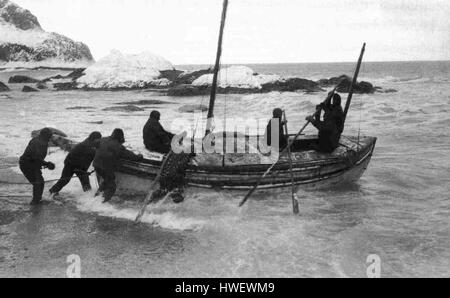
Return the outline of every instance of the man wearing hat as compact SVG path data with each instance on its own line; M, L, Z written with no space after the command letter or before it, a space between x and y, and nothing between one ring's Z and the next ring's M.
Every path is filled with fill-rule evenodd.
M48 144L52 136L52 132L49 128L45 128L40 131L39 135L32 139L29 143L19 161L20 169L26 178L33 186L33 197L30 204L35 205L39 204L42 198L44 187L44 181L41 169L46 168L52 170L56 169L53 163L44 161L46 156L47 156Z

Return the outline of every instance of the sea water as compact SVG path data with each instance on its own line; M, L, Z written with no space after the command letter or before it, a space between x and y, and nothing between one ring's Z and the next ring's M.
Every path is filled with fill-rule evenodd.
M179 205L163 202L148 208L141 225L131 224L141 205L132 197L115 197L111 203L103 204L90 193L83 193L78 181L74 180L61 193L64 204L49 203L37 208L29 207L31 187L20 183L26 182L17 167L18 159L29 141L31 131L47 126L58 128L68 134L70 138L81 141L92 131L97 130L108 136L116 126L124 130L128 147L136 151L143 151L142 130L151 110L158 109L162 115L161 124L170 129L173 119L184 119L193 124L192 115L178 111L182 105L208 103L208 96L184 98L167 97L157 92L139 91L99 92L72 91L28 93L21 93L22 84L9 84L13 91L0 94L0 277L23 277L66 277L67 257L74 254L80 256L82 277L367 277L367 256L375 254L381 258L381 277L450 276L450 131L450 62L385 62L363 64L360 79L397 92L354 96L344 134L376 136L378 140L372 161L363 177L356 183L329 190L298 192L301 214L293 216L290 191L256 193L242 209L237 207L242 195L226 191L188 190L185 202ZM287 111L289 130L293 134L305 123L305 119L325 97L327 93L274 92L266 94L234 95L218 95L215 117L269 119L273 108L280 107ZM347 74L352 75L354 63L290 64L248 65L258 72L317 79ZM120 102L151 99L168 102L145 106L143 111L131 112L102 110ZM6 82L11 75L22 74L41 79L64 71L35 70L0 71L0 81ZM58 165L54 172L44 171L45 180L57 179L61 173L65 153L52 147L47 158ZM199 66L181 66L186 69L195 69Z

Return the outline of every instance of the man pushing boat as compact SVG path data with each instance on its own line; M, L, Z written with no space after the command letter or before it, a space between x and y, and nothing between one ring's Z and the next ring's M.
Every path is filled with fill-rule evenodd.
M101 180L96 196L103 192L104 202L110 201L116 190L115 172L120 164L120 159L125 159L133 161L142 161L143 157L141 154L137 155L126 149L123 145L125 141L124 133L122 129L115 129L110 137L100 139L100 142L94 158L93 165L98 176Z
M55 169L55 165L51 162L44 161L47 154L48 146L53 134L51 129L45 128L40 131L38 136L34 137L29 143L19 161L20 169L26 178L33 186L33 197L30 205L38 205L41 201L45 184L41 169L46 168L53 170Z
M100 132L92 132L86 140L76 145L69 153L65 159L64 166L61 177L58 181L49 191L52 196L57 195L71 180L75 173L79 179L83 189L86 192L91 190L88 170L96 154L96 149L99 145L99 141L102 136Z

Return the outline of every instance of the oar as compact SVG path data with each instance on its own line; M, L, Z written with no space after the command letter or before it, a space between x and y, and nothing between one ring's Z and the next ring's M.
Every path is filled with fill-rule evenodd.
M242 207L258 187L264 178L268 175L278 162L281 159L277 158L279 159L269 167L266 171L258 180L256 184L247 194L241 201L238 207ZM300 130L295 136L288 144L288 145L281 153L280 151L279 157L280 157L287 152L298 137L299 136L300 136L310 123L310 121L307 121L307 122ZM329 101L339 86L342 81L336 85L336 86L329 94L327 98L324 102L325 102ZM320 110L319 110L315 112L314 116L320 112Z
M298 214L299 212L298 200L297 200L295 192L294 180L293 165L291 151L290 147L288 147L288 153L290 166L291 182L292 197L293 211L294 214ZM285 111L283 110L284 123L284 127L285 133L287 140L289 140L289 136L287 124L287 119Z
M242 207L254 192L258 187L262 181L271 171L275 166L277 164L278 164L279 159L274 163L273 163L259 179L256 184L247 194L241 202L240 201L239 207ZM281 152L280 151L279 157L281 157L285 152L286 154L287 149L291 147L293 143L297 138L306 128L309 125L310 121L308 121L297 134L293 139L293 140L289 142L288 146Z
M142 206L135 220L135 224L139 223L141 219L145 212L146 208L151 202L152 197L154 192L153 190L156 184L159 183L160 177L161 179L162 172L169 158L173 153L171 150L164 160L155 179L152 184L150 188Z

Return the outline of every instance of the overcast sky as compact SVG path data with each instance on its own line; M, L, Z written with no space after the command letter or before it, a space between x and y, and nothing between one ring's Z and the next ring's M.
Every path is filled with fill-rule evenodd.
M367 42L366 61L431 60L450 60L450 0L230 0L228 15L225 31L224 48L222 63L336 62L356 60L363 42ZM222 0L12 0L36 15L45 30L58 32L88 45L97 60L114 48L127 53L135 53L147 50L166 58L175 64L213 64L215 54L222 4Z

